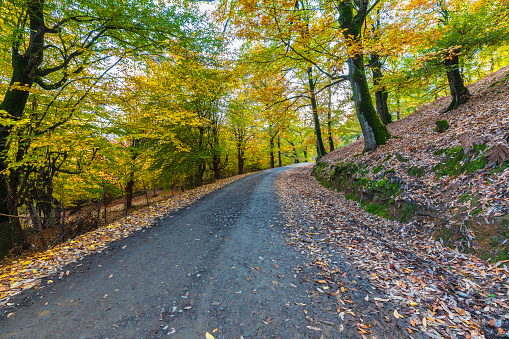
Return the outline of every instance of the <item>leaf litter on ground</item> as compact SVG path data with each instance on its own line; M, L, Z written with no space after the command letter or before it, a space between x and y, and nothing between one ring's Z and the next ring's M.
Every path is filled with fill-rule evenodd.
M400 233L402 223L385 219L367 212L357 202L345 199L343 194L326 189L310 175L311 166L295 168L282 173L277 180L276 185L291 231L289 242L310 256L310 262L322 272L319 279L341 273L331 261L330 256L335 253L339 254L357 268L365 272L365 278L385 294L384 298L372 298L373 303L389 301L400 305L391 317L402 318L407 321L411 331L421 331L431 337L470 338L487 338L486 334L505 335L509 327L508 283L509 271L504 261L492 265L469 254L465 254L444 246L430 237ZM329 282L331 294L337 296L346 291L344 287L335 286L332 278ZM338 298L338 310L345 309L345 299Z

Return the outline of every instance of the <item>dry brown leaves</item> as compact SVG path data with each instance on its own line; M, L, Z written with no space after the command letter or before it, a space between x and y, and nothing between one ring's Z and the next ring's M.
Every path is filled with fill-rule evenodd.
M179 210L190 205L207 194L231 183L250 174L244 174L220 180L210 184L199 187L169 199L139 210L124 218L108 225L80 236L63 244L51 248L44 252L13 261L4 263L0 268L0 308L7 304L10 298L24 290L34 287L42 289L41 283L42 279L56 273L60 272L59 278L62 278L70 273L69 271L63 272L62 268L71 263L75 263L90 254L102 251L113 241L130 236L134 232L149 227L158 220L163 218L167 213ZM47 284L53 282L48 279Z
M430 237L422 237L418 231L396 221L392 221L367 213L357 202L345 199L343 194L326 189L310 176L310 167L293 169L282 173L276 183L279 195L291 228L291 243L311 257L310 261L323 271L332 274L338 272L329 258L331 253L338 253L352 264L366 273L365 279L369 279L373 285L385 293L387 299L400 305L398 314L409 321L410 331L421 331L434 338L446 337L457 338L486 338L485 334L496 335L505 335L509 329L508 296L509 270L504 262L491 265L471 255L460 253L442 245ZM372 302L384 302L380 299Z

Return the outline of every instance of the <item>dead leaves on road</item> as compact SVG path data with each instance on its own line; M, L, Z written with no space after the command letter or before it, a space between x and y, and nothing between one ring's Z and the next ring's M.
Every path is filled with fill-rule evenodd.
M67 242L54 247L44 252L10 262L4 262L0 268L0 308L6 305L11 297L27 289L34 287L41 287L42 279L58 272L65 266L71 263L75 263L87 255L104 250L113 241L127 237L134 232L150 226L158 220L163 218L167 213L181 209L190 205L207 194L231 183L250 174L245 174L216 181L211 184L202 186L146 208L141 209L126 217L111 224L85 234ZM59 278L64 278L63 270ZM51 284L51 279L45 284ZM69 274L68 270L65 275Z

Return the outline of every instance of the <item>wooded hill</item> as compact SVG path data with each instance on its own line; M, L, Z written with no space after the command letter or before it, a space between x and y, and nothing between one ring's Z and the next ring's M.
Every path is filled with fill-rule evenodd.
M430 235L445 245L469 253L475 253L485 260L495 262L509 260L509 68L508 66L466 87L472 95L467 103L452 111L443 112L451 100L451 96L445 96L419 108L409 116L388 125L392 137L386 144L367 154L362 154L364 143L362 139L336 150L321 158L314 168L313 173L324 186L344 192L346 198L358 201L367 211L386 218L400 221L405 231L423 236ZM441 130L437 122L443 122L446 130Z

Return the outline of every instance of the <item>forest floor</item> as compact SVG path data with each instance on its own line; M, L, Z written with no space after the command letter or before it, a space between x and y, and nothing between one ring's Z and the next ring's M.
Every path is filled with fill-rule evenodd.
M506 336L509 326L509 317L506 288L501 286L506 269L503 263L492 265L469 254L464 254L442 245L433 238L414 233L406 234L404 225L369 213L356 201L345 199L344 194L327 189L310 175L312 166L289 170L283 173L277 182L288 223L291 244L308 257L305 266L313 266L320 271L314 278L315 285L312 293L329 295L338 308L338 312L352 311L356 315L345 318L345 326L357 326L359 333L369 337L377 337L372 331L373 322L368 320L361 321L357 319L371 309L390 318L401 318L407 331L407 336L396 335L392 338L414 337L418 332L433 338L493 338ZM375 290L362 288L368 281ZM353 269L359 270L354 278L348 272ZM383 311L383 307L391 309L390 315Z

